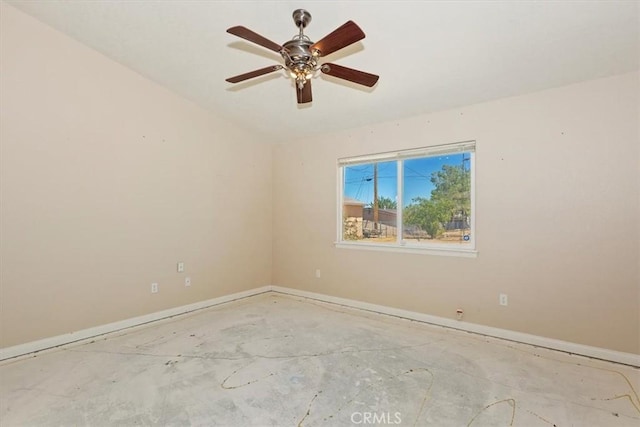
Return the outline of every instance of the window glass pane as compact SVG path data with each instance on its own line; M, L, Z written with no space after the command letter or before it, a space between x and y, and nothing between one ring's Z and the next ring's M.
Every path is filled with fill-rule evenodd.
M403 239L406 243L437 244L472 246L471 226L471 152L452 154L403 160Z
M343 208L342 213L343 227L342 240L382 243L396 243L397 239L397 161L389 161L347 166L343 168L344 175L343 192Z

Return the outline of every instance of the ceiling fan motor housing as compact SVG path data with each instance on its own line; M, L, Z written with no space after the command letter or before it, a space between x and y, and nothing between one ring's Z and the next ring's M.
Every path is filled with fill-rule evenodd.
M313 43L309 40L301 39L295 39L287 42L283 45L284 51L282 55L285 61L285 66L293 72L303 72L306 74L313 72L317 64L316 58L312 53L310 47Z

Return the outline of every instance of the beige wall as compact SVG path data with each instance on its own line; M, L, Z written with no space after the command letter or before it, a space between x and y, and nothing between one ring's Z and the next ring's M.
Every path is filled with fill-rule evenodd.
M455 319L455 308L464 308L465 321L626 352L640 353L639 300L640 296L639 257L640 229L639 187L638 74L629 74L443 112L316 137L304 143L278 145L274 152L274 267L273 284L342 297ZM477 247L480 254L476 259L339 249L332 246L336 235L336 158L461 141L477 140ZM498 305L498 293L508 293L509 304L506 308ZM315 269L321 269L321 279L315 279ZM375 91L369 95L375 103Z
M453 318L457 307L464 308L466 321L622 351L640 353L640 229L640 156L638 132L638 75L626 75L444 112L375 125L277 146L273 152L270 146L252 142L254 137L0 2L1 13L0 128L0 347L10 346L270 284L284 286ZM475 259L336 249L336 158L459 141L477 140L477 232L479 256ZM175 262L184 261L194 286L184 288L184 275L175 272ZM500 292L509 294L509 307L498 306ZM150 295L150 282L160 283L160 293ZM322 269L322 278L315 279L315 269Z
M127 69L1 2L1 32L1 212L0 348L10 346L270 284L271 278L271 146L252 142L253 136L231 125ZM176 261L183 261L194 285L185 289L184 275L176 272ZM160 293L151 295L150 283L159 282Z

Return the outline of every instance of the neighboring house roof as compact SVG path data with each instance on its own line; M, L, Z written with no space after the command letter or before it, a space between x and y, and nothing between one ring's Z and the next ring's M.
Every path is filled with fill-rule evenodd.
M344 205L355 205L364 206L365 204L365 202L360 201L356 199L348 197L344 197L343 202Z

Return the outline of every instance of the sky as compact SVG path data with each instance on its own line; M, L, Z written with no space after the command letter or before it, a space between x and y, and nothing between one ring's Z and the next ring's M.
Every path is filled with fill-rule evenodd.
M402 204L405 207L410 204L413 198L418 197L429 198L434 187L430 180L432 173L441 170L443 165L453 165L458 166L462 164L464 155L468 158L468 154L459 153L447 155L404 160L404 200ZM373 179L373 163L345 167L344 176L344 196L359 200L368 204L372 203L374 190ZM386 197L396 201L397 193L397 161L378 162L378 197Z

